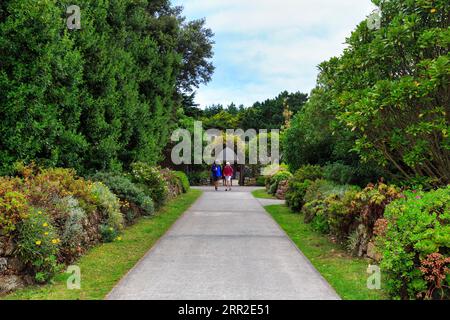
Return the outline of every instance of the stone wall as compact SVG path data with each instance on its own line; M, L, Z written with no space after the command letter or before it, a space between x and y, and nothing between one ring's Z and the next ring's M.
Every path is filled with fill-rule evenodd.
M4 294L31 284L33 283L33 278L26 274L26 267L16 255L17 248L15 244L12 240L5 237L0 237L0 294Z

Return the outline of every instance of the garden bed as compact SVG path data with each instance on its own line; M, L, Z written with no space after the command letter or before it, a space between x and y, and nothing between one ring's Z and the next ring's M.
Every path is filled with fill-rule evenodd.
M81 268L81 290L68 290L66 284L67 279L69 275L61 273L55 277L54 283L40 286L32 286L2 297L2 299L12 300L27 299L39 300L43 299L54 300L96 300L103 299L117 283L157 241L170 227L201 195L201 191L192 189L187 193L179 196L162 207L154 216L141 218L132 226L125 229L121 236L121 241L102 244L93 248L77 261L74 263Z

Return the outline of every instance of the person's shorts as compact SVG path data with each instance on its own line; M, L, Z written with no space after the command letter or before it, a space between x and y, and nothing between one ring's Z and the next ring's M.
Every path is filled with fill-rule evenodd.
M225 177L226 181L231 181L232 176L231 178L231 176L227 176Z
M219 181L221 178L222 177L214 176L213 177L213 181Z

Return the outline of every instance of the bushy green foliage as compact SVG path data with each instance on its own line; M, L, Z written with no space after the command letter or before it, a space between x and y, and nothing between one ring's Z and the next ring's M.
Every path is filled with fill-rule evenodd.
M146 195L143 190L136 185L126 176L112 173L104 172L99 172L91 177L93 180L102 182L122 200L126 200L133 203L142 209L148 215L153 214L154 210L154 206L153 201L151 197Z
M184 113L188 116L202 121L205 129L215 128L223 130L236 128L240 128L244 130L251 129L265 129L269 130L277 128L282 128L286 123L286 110L291 114L295 114L302 109L307 100L307 94L299 92L291 93L285 91L280 93L277 97L260 102L255 102L253 105L246 108L243 105L237 106L233 103L225 107L219 104L208 106L203 110L194 106L190 103L184 107Z
M48 212L52 212L52 217L64 216L64 212L55 211L55 205L58 199L62 199L68 196L72 196L76 197L80 204L88 213L92 213L96 210L95 201L92 195L91 189L92 183L76 175L76 173L73 169L55 168L50 168L44 169L33 166L23 168L22 174L24 178L24 187L23 189L32 205L45 208Z
M210 61L212 54L212 31L206 28L204 20L187 21L181 14L181 9L171 5L169 0L153 1L138 1L131 4L127 0L107 1L78 0L76 4L82 9L82 29L72 32L68 31L63 19L70 1L3 0L1 5L0 34L0 119L0 173L10 173L15 160L38 160L48 166L72 167L81 172L97 170L114 170L129 166L132 161L138 160L154 163L161 159L161 153L175 120L174 115L181 99L181 93L190 91L201 83L208 82L214 69Z
M305 203L305 196L309 187L314 184L314 180L323 178L323 169L319 166L306 165L298 169L293 176L289 181L289 185L286 194L286 203L292 210L296 211L300 211Z
M28 200L25 195L15 188L19 182L15 179L6 178L0 177L0 235L11 236L17 228L17 224L28 215L30 209Z
M288 190L285 197L286 199L286 203L292 210L297 212L301 210L301 209L305 203L304 197L305 197L308 187L314 182L310 180L304 180L300 182L300 180L296 180L295 177L289 181L289 185Z
M330 232L330 226L327 218L322 210L318 210L311 221L311 225L313 229L321 233L326 234Z
M69 252L64 252L66 255L68 260L72 259L80 254L84 246L86 241L87 233L84 227L86 222L87 216L86 212L80 207L77 199L72 196L68 196L60 201L60 206L62 206L64 211L66 211L66 218L62 232L62 244L61 249Z
M181 183L183 190L184 193L188 192L190 188L190 185L189 180L187 176L184 172L180 171L173 171L173 174L178 178Z
M282 181L286 181L292 178L293 176L289 171L283 170L279 171L273 175L266 178L266 185L268 185L268 193L270 194L274 194L277 192L279 184Z
M440 255L442 260L450 258L450 186L444 188L428 192L415 192L411 191L405 192L404 197L393 202L386 207L385 218L388 226L379 232L378 242L383 255L382 268L387 277L387 288L393 297L405 299L438 299L450 297L450 276L449 269L445 269L445 265L450 266L450 259L439 268L431 268L431 272L426 272L434 255Z
M450 117L449 104L450 58L449 54L450 40L448 35L449 21L449 10L448 1L385 1L373 0L380 10L381 20L380 28L371 28L367 20L361 22L347 40L347 48L340 57L331 59L321 64L317 84L304 108L293 118L290 128L283 133L284 158L294 171L306 163L323 165L338 161L355 169L355 180L340 182L355 183L362 186L381 177L389 178L386 173L394 177L399 175L408 180L420 180L421 184L442 186L450 182L450 143L449 130ZM326 178L335 180L343 178L333 175Z
M368 242L372 239L374 232L375 224L383 215L386 205L393 201L401 196L399 189L394 186L389 186L382 183L376 185L370 184L361 191L359 187L350 185L340 185L324 180L317 180L308 184L307 189L303 197L303 206L301 210L304 215L305 222L309 223L315 220L316 218L320 220L320 229L329 233L339 241L343 243L351 239L354 243L353 247L357 250L353 254L360 256L366 254Z
M189 181L190 185L196 186L201 185L205 185L209 184L210 180L210 175L209 171L202 171L200 172L189 172L187 176L188 176Z
M297 170L303 166L308 164L324 166L324 174L327 180L345 184L350 183L365 186L370 182L378 180L382 176L386 176L386 172L380 166L373 162L365 163L360 160L357 153L353 149L357 135L336 122L336 106L331 93L323 88L317 88L312 91L311 96L305 107L296 114L292 120L290 127L283 132L281 142L284 160L288 163L291 170Z
M263 102L256 102L253 106L242 111L240 122L240 127L244 129L269 129L284 127L286 119L284 113L287 107L291 113L296 113L302 109L307 100L307 94L299 92L293 93L289 93L285 91L281 93L273 99L269 99Z
M132 169L131 174L134 181L140 185L152 198L155 204L159 207L163 205L167 199L169 191L167 183L160 172L158 167L155 167L145 163L139 162L132 164Z
M354 181L355 173L355 168L344 164L340 162L336 162L331 164L326 165L323 169L325 179L340 184L348 184Z
M355 202L358 192L357 190L349 186L344 192L338 193L332 193L328 195L324 201L324 208L325 214L329 227L330 234L336 237L340 242L345 242L359 224L359 220L360 208L359 203Z
M351 147L351 143L343 144L348 140L353 139L351 134L349 138L341 134L342 130L334 130L333 125L334 118L333 113L334 107L331 93L319 88L317 88L312 91L310 98L302 110L296 114L292 120L289 128L284 132L282 142L284 153L284 159L294 171L305 165L310 164L324 165L329 162L348 159L349 153L345 154ZM340 158L339 155L344 155L344 159Z
M357 137L353 145L363 160L375 161L381 165L391 164L406 180L416 176L433 178L436 185L446 185L450 180L450 166L446 159L450 159L449 116L448 103L449 99L450 59L449 51L450 39L448 35L449 21L449 10L448 1L443 0L431 1L380 1L374 1L380 8L382 17L380 29L369 28L367 21L363 21L347 40L348 47L339 58L334 58L320 65L319 86L330 92L334 107L334 116Z
M163 179L166 183L168 191L168 199L173 199L175 198L184 192L183 190L183 186L182 182L179 177L175 174L175 172L167 168L162 169L160 168L159 167L159 171Z
M266 181L266 177L264 176L258 176L256 180L256 186L265 186Z
M348 185L338 185L332 182L325 180L317 180L310 184L304 197L305 203L301 211L304 213L304 221L307 223L313 223L322 232L331 234L341 240L345 239L349 233L350 226L355 222L355 205L353 201L359 188Z
M107 217L105 223L110 227L114 228L115 231L119 231L123 229L123 216L120 210L120 203L118 198L110 191L108 187L101 182L96 182L92 184L91 191L93 195L95 200L99 206L104 212L103 216Z
M23 262L30 265L34 272L36 281L41 282L47 281L59 270L57 260L60 240L57 231L51 222L50 216L41 210L37 209L33 209L27 217L19 225L19 235L17 242L19 254Z
M323 178L323 170L320 166L316 165L305 165L300 168L295 172L294 177L293 179L298 182L302 182L307 179L310 180L314 181L314 180Z
M119 234L118 230L111 226L107 224L104 224L99 226L99 230L102 237L102 240L107 243L110 242L112 242L119 239Z
M340 185L328 180L322 179L317 179L309 186L305 195L305 201L308 202L319 199L324 199L328 196L332 194L336 194L341 195L347 191L349 187L348 185Z
M59 168L42 168L33 164L29 166L17 165L17 178L0 178L0 225L1 235L9 238L18 245L18 250L12 254L27 265L24 271L34 276L37 282L47 282L58 269L58 263L70 264L91 247L101 241L105 242L121 240L120 234L124 226L124 214L128 219L128 224L142 214L142 209L149 213L154 211L153 201L139 186L132 182L128 176L110 173L99 173L94 176L95 182L77 176L74 170ZM177 186L178 194L182 192L182 174L175 174L169 170L164 170L144 164L137 164L135 172L146 191L150 193L146 183L158 182L158 186L166 186L166 179L171 178ZM112 191L117 192L117 197Z

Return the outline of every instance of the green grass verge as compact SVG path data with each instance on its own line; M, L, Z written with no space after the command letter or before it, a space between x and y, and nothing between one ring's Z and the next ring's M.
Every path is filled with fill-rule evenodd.
M122 235L122 241L117 241L112 243L102 244L93 248L75 264L81 268L81 290L68 290L66 286L67 274L61 274L56 276L53 284L29 287L15 292L1 298L9 300L87 300L99 300L104 298L118 282L156 242L170 227L198 198L203 192L192 189L187 193L181 195L167 204L153 216L148 218L141 218L136 224L125 229Z
M389 299L384 290L369 290L366 283L369 275L366 272L369 263L367 259L357 258L351 256L347 253L338 245L333 243L325 236L313 230L311 226L304 223L302 215L293 213L289 208L283 205L273 205L264 207L311 262L315 267L337 292L343 300L376 300Z
M268 194L265 189L258 189L253 191L252 190L252 194L255 198L270 199L278 199L272 195Z

